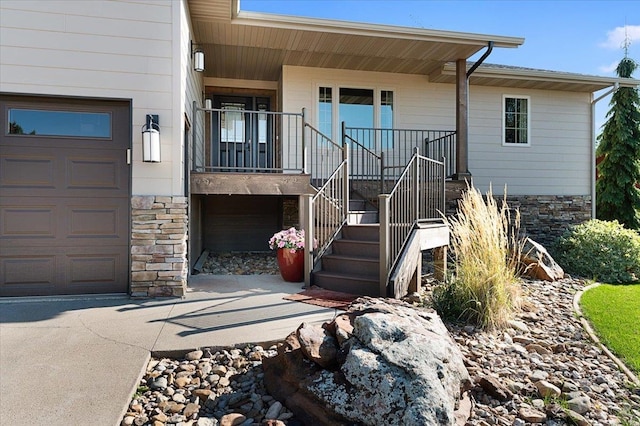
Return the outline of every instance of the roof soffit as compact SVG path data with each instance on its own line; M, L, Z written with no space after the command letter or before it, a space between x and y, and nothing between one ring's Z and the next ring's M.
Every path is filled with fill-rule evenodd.
M217 9L207 9L203 6L215 3L208 0L189 0L193 24L194 36L207 58L216 58L207 62L205 77L216 77L267 80L278 80L283 65L290 65L428 75L441 68L445 62L469 57L483 49L491 39L499 47L515 47L523 43L523 39L518 38L432 30L295 17L248 12L230 13L237 4L237 0L223 0L228 5L229 15L223 14Z

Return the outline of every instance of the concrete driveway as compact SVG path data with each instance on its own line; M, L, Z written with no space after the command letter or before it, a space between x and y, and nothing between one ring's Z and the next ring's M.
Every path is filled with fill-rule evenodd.
M119 423L131 396L143 373L151 353L182 352L202 347L223 347L246 343L259 343L280 340L304 322L318 323L334 318L335 310L284 300L284 296L301 291L301 283L284 283L279 276L223 276L200 275L192 277L189 294L183 299L134 300L124 296L104 296L0 299L0 425L114 425Z

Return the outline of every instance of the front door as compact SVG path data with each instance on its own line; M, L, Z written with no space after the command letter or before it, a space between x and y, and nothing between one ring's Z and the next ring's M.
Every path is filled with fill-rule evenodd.
M273 124L269 118L270 105L269 98L259 97L224 96L214 96L213 125L213 138L212 165L219 170L245 172L269 168L272 162L273 142L272 136Z

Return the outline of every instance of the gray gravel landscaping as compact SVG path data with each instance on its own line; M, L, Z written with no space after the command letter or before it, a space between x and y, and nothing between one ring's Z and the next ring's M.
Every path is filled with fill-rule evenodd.
M566 278L554 283L529 280L523 280L524 308L504 331L489 333L467 326L447 325L466 359L465 363L475 385L471 390L473 406L467 425L482 426L496 425L517 426L540 424L554 426L575 424L582 425L640 425L640 390L630 385L627 378L617 367L589 338L572 311L572 296L585 285L581 280ZM293 425L300 424L288 409L267 394L263 381L262 358L276 355L275 347L249 346L219 350L205 348L191 352L181 359L152 359L123 420L122 425L199 425ZM418 305L423 303L434 283L424 278L425 293L406 299ZM250 255L222 261L226 265L237 265L243 262L251 263ZM266 263L262 257L256 262L257 268ZM222 266L209 268L220 272Z

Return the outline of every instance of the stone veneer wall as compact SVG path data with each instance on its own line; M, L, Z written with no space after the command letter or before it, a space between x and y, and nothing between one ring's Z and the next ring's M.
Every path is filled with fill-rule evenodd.
M293 227L300 228L299 217L299 213L298 198L284 198L283 201L283 205L282 209L283 213L282 217L283 223L283 228L286 229Z
M550 195L508 196L507 203L511 209L519 209L521 217L521 231L534 240L549 248L555 241L560 236L572 225L582 223L591 219L591 196L575 195L556 196ZM447 201L446 210L447 215L455 214L461 193L466 187L465 182L447 182L446 201ZM503 197L497 197L500 206Z
M132 196L131 280L131 295L135 297L182 296L186 293L188 269L187 254L188 206L186 197L172 196Z

